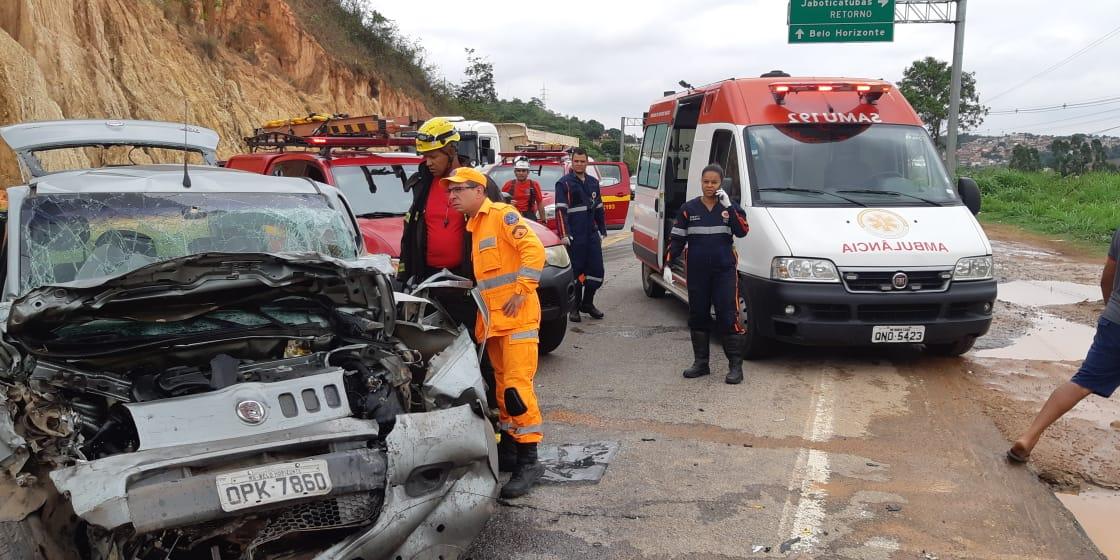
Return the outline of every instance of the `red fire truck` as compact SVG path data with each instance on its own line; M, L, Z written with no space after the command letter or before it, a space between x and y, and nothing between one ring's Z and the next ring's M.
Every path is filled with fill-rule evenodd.
M245 140L250 147L250 153L233 156L224 163L226 167L270 175L308 178L340 189L357 218L369 252L389 254L395 260L399 258L404 215L412 204L412 194L403 188L407 178L417 171L423 160L421 156L403 151L413 146L414 122L406 118L371 117L335 117L322 120L292 123L280 121L258 129ZM568 310L574 295L574 285L567 253L558 236L544 226L533 223L534 230L546 248L546 264L538 290L542 308L540 347L542 353L550 352L559 346L566 332Z
M554 200L555 185L562 176L570 171L570 152L565 146L517 146L515 151L499 153L501 161L486 170L487 174L501 187L508 181L514 178L514 165L518 159L527 159L531 165L529 178L541 184L547 224L552 231L558 231L556 222ZM588 163L587 173L598 179L605 210L608 229L620 229L625 224L631 198L630 176L627 164L620 162L593 162Z

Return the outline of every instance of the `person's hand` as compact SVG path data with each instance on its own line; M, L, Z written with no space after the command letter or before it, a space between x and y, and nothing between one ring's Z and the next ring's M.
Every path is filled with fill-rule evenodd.
M502 309L504 314L508 317L515 317L523 305L526 299L523 294L514 294L504 305Z
M671 268L667 263L663 269L662 274L664 279L666 283L671 284L673 283L673 276Z
M721 188L716 191L716 196L720 204L726 207L731 208L731 202L728 194Z

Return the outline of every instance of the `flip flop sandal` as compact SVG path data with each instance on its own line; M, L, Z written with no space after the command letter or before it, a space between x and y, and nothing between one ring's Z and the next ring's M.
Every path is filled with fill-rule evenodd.
M1007 458L1011 461L1017 463L1027 463L1029 459L1029 454L1025 456L1017 454L1013 449L1009 449L1006 453Z

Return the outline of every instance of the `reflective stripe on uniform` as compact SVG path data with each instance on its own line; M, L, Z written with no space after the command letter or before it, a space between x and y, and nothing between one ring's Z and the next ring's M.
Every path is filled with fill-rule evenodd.
M537 433L541 432L542 425L538 423L539 424L534 424L517 428L512 431L512 433L520 435L528 434L533 433Z
M573 213L584 212L588 210L589 209L585 206L573 206L568 209L568 213Z
M519 340L534 339L538 338L538 330L534 329L534 330L523 331L510 335L510 340Z
M531 433L540 433L543 424L536 424L520 427L516 427L511 423L498 423L499 430L521 435Z
M726 234L731 235L732 233L730 226L690 226L687 230L689 235L697 234L701 235L718 234Z
M686 229L679 228L674 226L671 230L671 235L683 237L687 236L688 232Z
M568 208L568 204L564 203L555 203L554 205L556 209L559 209L564 208L564 209Z
M603 208L604 204L601 202L594 207L597 208Z
M601 278L585 274L584 278L586 279L584 280L594 280L599 282L603 282L603 278Z
M542 270L523 266L519 270L517 274L530 279L539 281L542 274Z
M479 250L485 249L487 248L496 247L496 237L488 237L480 240L478 246Z
M483 291L515 283L518 275L517 273L508 273L477 281L477 288Z

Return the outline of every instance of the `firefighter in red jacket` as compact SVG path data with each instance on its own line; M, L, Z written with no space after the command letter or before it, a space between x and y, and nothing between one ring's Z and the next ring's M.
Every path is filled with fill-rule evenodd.
M502 187L502 191L510 194L512 198L511 202L524 217L543 223L546 219L544 211L543 197L541 187L539 183L529 178L530 165L527 159L519 159L514 166L515 179L506 182Z

